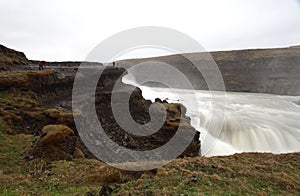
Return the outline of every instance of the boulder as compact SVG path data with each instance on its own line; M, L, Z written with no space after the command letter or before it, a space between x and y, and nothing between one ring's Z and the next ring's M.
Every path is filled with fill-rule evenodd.
M57 160L70 159L73 157L75 150L76 141L76 137L74 134L73 130L68 127L64 125L48 125L44 127L43 126L42 132L39 139L33 149L33 155L36 157L42 157L51 161Z

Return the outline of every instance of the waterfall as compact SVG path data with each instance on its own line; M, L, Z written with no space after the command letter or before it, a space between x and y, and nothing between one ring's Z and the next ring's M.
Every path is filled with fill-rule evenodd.
M180 100L179 96L173 93L172 89L162 88L158 88L143 86L139 86L142 90L144 98L154 101L155 98L166 99L170 102L181 102L187 109L187 114L191 119L191 123L201 134L200 138L201 142L201 151L202 155L207 156L228 155L243 152L261 152L282 153L295 152L300 151L300 96L283 96L270 94L250 93L240 93L226 92L225 97L223 93L207 91L178 89L176 91L185 95L186 100ZM213 118L215 123L222 125L219 130L209 129ZM196 93L198 108L190 104L189 95L192 99ZM124 77L123 82L130 83L136 86L135 82L128 77Z

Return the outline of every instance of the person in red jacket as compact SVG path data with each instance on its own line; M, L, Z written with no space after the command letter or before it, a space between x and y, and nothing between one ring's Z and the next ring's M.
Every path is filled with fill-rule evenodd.
M43 70L44 69L45 61L40 61L38 65L39 65L39 70Z

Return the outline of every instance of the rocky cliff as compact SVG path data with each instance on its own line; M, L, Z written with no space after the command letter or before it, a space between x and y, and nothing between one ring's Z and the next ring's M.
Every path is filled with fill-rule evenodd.
M121 84L121 88L114 93L118 100L119 107L122 107L120 103L124 102L123 97L129 96L129 109L133 119L142 126L154 118L158 118L162 117L163 110L166 110L166 119L162 127L155 133L149 136L139 136L128 133L120 127L116 121L112 112L111 95L112 97L112 89L115 84L114 82L121 76L125 75L126 73L124 69L119 69L119 73L116 73L107 77L110 69L114 70L119 68L110 68L105 70L101 76L98 84L99 88L96 92L96 104L97 114L104 129L111 139L118 144L127 148L141 151L152 150L161 146L168 142L176 133L180 125L183 130L184 130L181 136L182 140L180 142L184 143L190 133L194 134L194 138L188 147L180 156L181 157L187 156L192 157L199 155L200 145L199 137L200 133L195 130L190 124L190 119L185 116L186 110L181 104L163 102L153 103L149 100L145 100L142 96L142 92L139 88L135 88L131 93L130 89L133 88L129 85ZM154 104L155 116L150 117L149 111L150 106ZM151 126L147 128L151 131ZM177 149L175 145L173 150Z
M22 52L17 51L6 47L2 45L0 45L0 70L10 70L12 66L17 65L27 65L29 62L24 53Z
M73 82L76 71L72 68L61 77L62 72L47 70L42 71L2 72L0 75L0 93L2 94L0 116L8 127L12 126L19 127L13 131L3 130L7 133L12 134L26 133L27 134L41 135L41 142L38 142L38 147L33 150L35 158L41 155L52 160L63 157L67 158L74 153L75 146L84 153L86 157L93 157L92 153L85 147L80 138L75 125L71 111L71 103ZM190 125L190 121L187 117L181 118L181 114L185 112L180 110L180 105L164 103L164 107L169 111L165 124L156 134L148 137L138 137L126 133L118 124L114 119L111 109L111 91L117 79L126 72L123 68L102 67L103 73L99 81L97 89L96 104L98 117L107 133L111 139L120 145L137 150L144 150L156 148L169 141L171 137L175 134L179 126L181 120L185 125L186 131L192 131L195 135L194 140L181 156L198 156L200 148L199 133ZM72 141L64 141L61 145L65 146L64 142L73 150L65 152L68 156L42 152L49 152L49 141L52 139L50 143L57 144L57 139L65 136L61 136L64 132L53 130L52 133L46 132L44 136L41 131L43 127L52 124L65 125L72 129L77 138L74 143L74 136L70 137ZM136 88L131 95L130 104L131 115L140 123L144 123L149 121L149 108L152 102L144 99L140 89ZM126 91L129 85L122 84L122 93L132 93ZM90 79L83 77L81 79L84 83ZM51 146L52 152L54 147L59 147L60 145ZM43 140L47 141L44 147ZM62 152L58 148L56 152ZM69 143L74 144L71 148ZM66 152L72 152L71 154Z
M226 90L234 92L273 93L271 94L290 95L300 95L300 80L299 76L300 70L300 47L288 47L290 48L268 49L261 49L243 50L219 52L211 52L210 54L216 62L224 80ZM207 85L202 75L196 70L194 65L188 60L191 59L199 65L202 66L208 65L212 62L205 53L190 53L192 54L166 56L153 58L137 59L124 60L117 62L117 66L128 68L136 64L145 62L156 61L170 64L175 67L183 73L190 79L195 89L204 90L208 89ZM213 90L221 90L219 89L210 89Z

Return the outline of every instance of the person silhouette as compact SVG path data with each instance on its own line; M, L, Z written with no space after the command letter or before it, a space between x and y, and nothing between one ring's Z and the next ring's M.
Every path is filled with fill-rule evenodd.
M40 61L38 65L39 65L39 70L43 70L44 69L45 61Z

